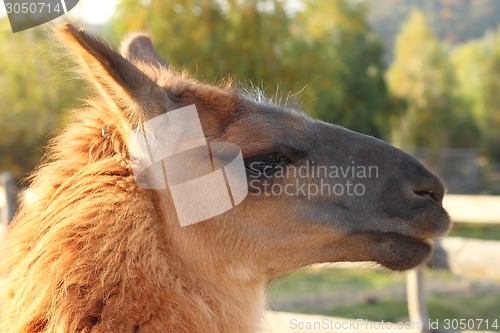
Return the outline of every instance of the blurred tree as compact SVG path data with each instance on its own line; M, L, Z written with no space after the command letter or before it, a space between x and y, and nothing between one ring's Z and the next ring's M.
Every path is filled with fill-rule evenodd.
M402 24L406 21L412 10L416 8L423 13L429 25L435 33L439 40L444 40L451 44L456 45L481 36L490 29L495 29L500 23L500 1L493 0L374 0L350 0L366 4L369 8L368 19L373 25L375 31L383 38L387 51L385 57L387 62L391 62L395 37L400 32Z
M289 56L293 61L297 55L302 56L304 60L294 64L304 70L301 74L315 80L311 82L311 88L308 92L308 99L316 103L310 108L319 117L330 122L339 124L354 130L380 137L389 130L387 119L392 113L387 97L387 93L383 75L385 69L382 62L383 50L381 42L371 31L370 27L366 21L366 11L364 6L356 6L345 0L311 0L305 1L306 9L298 15L299 24L305 27L294 44L300 46ZM299 47L304 43L310 47Z
M121 36L132 31L151 29L159 52L165 55L168 61L175 66L182 66L197 76L209 81L214 81L231 74L258 84L261 80L269 82L277 72L278 62L283 54L283 41L289 40L288 19L281 2L272 0L268 1L241 1L231 0L225 1L187 0L182 2L175 0L150 0L146 1L122 0L118 7L115 22L116 29Z
M453 68L443 47L428 26L422 13L414 10L396 40L395 57L387 72L387 80L390 91L393 95L406 101L407 105L406 113L398 119L393 127L393 141L397 146L408 147L413 146L430 147L436 149L442 147L471 147L477 142L478 130L474 119L468 110L462 106L461 100L455 98L454 91L456 84Z
M80 85L79 81L69 81L60 73L69 66L65 62L55 58L53 54L48 55L46 51L50 46L43 38L43 33L39 27L14 34L0 34L0 100L0 170L8 170L12 172L17 180L23 177L37 165L43 155L43 151L40 147L46 143L63 121L66 109L79 105L78 98ZM0 25L8 30L8 19L0 20Z
M271 95L276 91L277 99L287 100L297 95L306 102L303 107L312 115L370 135L381 136L389 124L383 120L391 109L387 107L387 96L383 78L382 45L373 35L365 19L364 7L351 5L347 0L332 0L304 1L304 9L296 14L290 12L286 1L272 0L228 1L187 0L181 3L176 0L150 0L146 1L122 0L119 5L115 21L116 32L121 35L131 31L150 29L155 37L158 50L175 66L182 66L199 77L212 82L231 74L244 84L254 83Z
M472 112L481 129L481 141L482 153L497 162L500 162L500 43L500 28L495 32L489 32L481 39L471 41L456 48L451 57L455 70L458 81L457 95L461 97L466 105Z

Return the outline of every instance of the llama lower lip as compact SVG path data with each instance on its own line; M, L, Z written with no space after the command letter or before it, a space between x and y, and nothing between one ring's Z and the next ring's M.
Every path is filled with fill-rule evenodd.
M371 253L376 261L387 268L398 271L402 271L410 269L420 265L428 260L433 250L433 244L428 238L418 238L396 233L384 233L382 234L373 235L378 239L371 249Z

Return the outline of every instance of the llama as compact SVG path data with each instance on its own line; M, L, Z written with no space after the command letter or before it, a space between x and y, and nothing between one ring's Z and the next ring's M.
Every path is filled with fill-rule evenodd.
M316 263L347 261L375 261L392 270L403 271L425 263L433 250L429 239L444 236L450 228L450 219L441 205L444 191L441 181L411 156L380 140L313 119L288 107L255 100L233 88L206 85L175 71L157 55L147 34L135 34L124 40L120 54L99 38L65 22L54 30L94 89L95 97L87 101L88 107L74 112L76 120L51 143L47 159L33 174L30 190L34 199L21 206L3 239L1 265L4 282L1 299L1 327L3 332L127 332L132 333L155 332L258 332L263 312L265 287L268 281L302 267ZM286 177L273 176L274 169L311 168L315 166L377 166L377 176L357 178L366 190L362 195L323 193L312 196L298 191L292 195L264 195L262 178L256 178L243 202L227 212L202 222L183 227L179 225L169 191L140 188L134 179L127 144L129 134L147 120L175 109L192 104L196 106L207 141L235 143L240 147L249 173L253 173L252 162L265 167L268 182L282 186L337 185L353 176L319 178L312 175L291 174Z

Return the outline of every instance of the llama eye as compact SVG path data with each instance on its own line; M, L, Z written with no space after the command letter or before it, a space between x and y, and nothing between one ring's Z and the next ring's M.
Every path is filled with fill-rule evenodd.
M283 165L288 160L283 155L277 152L272 152L274 153L270 153L258 155L248 158L244 159L246 169L253 173L257 173L261 174L269 172L279 165Z

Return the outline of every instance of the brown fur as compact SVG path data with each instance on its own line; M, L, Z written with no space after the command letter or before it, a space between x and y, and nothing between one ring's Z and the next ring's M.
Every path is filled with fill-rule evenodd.
M217 276L218 285L202 282L205 278L183 268L164 224L155 206L158 197L153 192L137 187L128 165L126 147L115 131L108 140L101 135L104 123L112 123L101 107L78 112L78 122L72 125L54 142L49 154L53 160L40 168L33 177L33 183L30 187L33 199L21 208L3 245L2 253L7 254L2 263L2 272L10 272L3 292L10 299L2 311L3 332L88 332L93 324L92 332L134 332L136 327L140 327L140 332L165 332L164 327L171 327L170 332L192 332L247 331L253 323L239 322L235 317L241 302L248 304L258 304L263 292L261 283L224 281L224 276ZM240 309L242 317L256 315L260 308Z
M319 139L332 137L344 130L346 142L355 136L352 132L309 120L302 114L281 109L261 108L232 90L204 85L168 69L143 38L128 40L122 57L101 41L66 23L58 31L70 53L82 66L84 75L93 85L98 97L89 101L89 108L75 112L75 122L53 141L48 152L48 160L33 174L29 200L21 206L2 243L0 268L5 282L2 289L1 332L12 333L43 332L140 332L227 332L250 333L258 330L263 309L264 285L270 279L314 262L376 260L391 268L402 270L416 266L428 257L431 247L423 239L443 234L449 227L449 219L437 202L418 197L418 212L426 212L425 219L436 219L436 226L408 227L393 213L395 223L382 214L388 223L356 225L357 221L375 214L355 206L352 210L358 213L349 225L331 225L334 213L320 213L327 198L307 202L300 198L249 197L235 208L215 218L183 228L179 227L169 190L146 190L136 185L132 174L126 141L131 129L148 119L178 106L196 104L206 137L210 140L238 143L245 157L267 152L282 144L278 139L287 138L286 144L302 151L312 151L305 143L307 137L317 147L328 146ZM356 134L359 141L373 146L371 152L384 152L383 164L393 168L387 174L394 176L401 161L409 157L378 141ZM433 177L427 174L412 160L407 162L429 185L421 191L440 191ZM354 205L336 197L327 207L346 207ZM336 143L335 150L345 149Z

